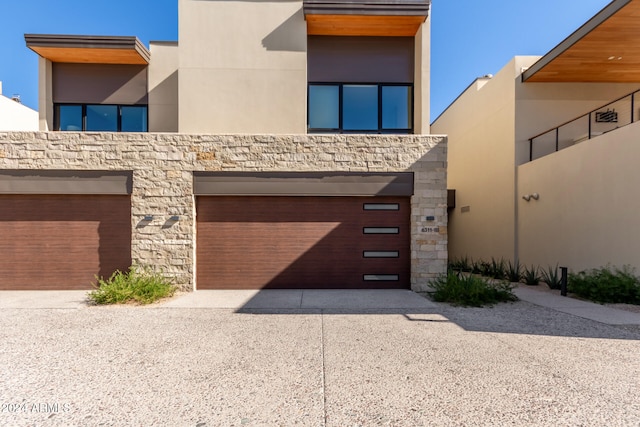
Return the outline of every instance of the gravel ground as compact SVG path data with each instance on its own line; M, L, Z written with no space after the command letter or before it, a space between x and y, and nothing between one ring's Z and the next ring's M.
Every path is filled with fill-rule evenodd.
M324 310L250 311L239 313L224 309L145 307L86 307L79 309L5 309L0 312L0 426L32 426L157 425L166 426L370 426L500 426L640 426L640 330L601 324L520 301L488 308L460 308L437 304L434 309L357 312Z

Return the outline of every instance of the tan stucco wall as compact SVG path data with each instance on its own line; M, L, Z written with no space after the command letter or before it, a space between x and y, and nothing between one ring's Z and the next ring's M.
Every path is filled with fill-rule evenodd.
M431 131L448 135L448 189L456 189L456 208L449 212L449 257L469 256L478 259L502 258L513 259L515 234L514 212L515 172L514 161L515 105L515 81L522 65L520 60L514 59L491 79L478 79L431 125Z
M302 1L281 2L275 1L251 2L179 0L179 83L180 91L179 114L179 131L191 133L306 133L306 26L302 11Z
M40 131L47 131L53 129L53 100L52 65L51 61L41 57L38 57L38 70L39 68L38 79L39 94L38 96L39 128Z
M415 37L415 50L414 63L415 67L414 80L414 132L417 134L430 134L430 55L431 51L430 35L431 17L429 16L419 29Z
M178 132L178 76L179 52L177 42L150 42L150 48L152 59L148 68L149 132Z
M603 266L609 263L618 266L628 264L640 270L640 228L638 218L640 210L640 200L637 196L640 171L638 167L640 123L635 123L518 167L519 219L519 249L521 261L528 264L566 266L575 271ZM525 202L520 196L536 192L540 200Z

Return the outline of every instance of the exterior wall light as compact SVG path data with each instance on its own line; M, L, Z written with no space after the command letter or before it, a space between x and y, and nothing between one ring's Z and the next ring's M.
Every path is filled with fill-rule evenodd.
M531 196L532 199L537 200L539 199L539 194L537 193L532 193Z
M523 196L521 197L527 202L528 202L532 199L535 200L539 200L539 194L537 193L533 193L531 194L526 194Z
M523 198L523 199L528 202L530 201L531 197L531 196L527 194L521 197Z

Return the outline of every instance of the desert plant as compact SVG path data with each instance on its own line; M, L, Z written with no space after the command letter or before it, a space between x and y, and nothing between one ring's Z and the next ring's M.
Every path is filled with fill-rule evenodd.
M474 274L482 274L482 267L483 261L479 260L473 260L472 258L470 262L471 266L471 272Z
M625 266L621 269L607 266L595 269L569 274L569 290L578 296L602 303L619 303L640 304L640 280L636 277L632 268Z
M96 288L88 294L89 299L95 303L100 305L107 304L118 304L130 302L135 302L139 304L148 304L163 298L171 296L175 291L175 287L170 279L160 273L147 268L140 268L133 266L126 272L116 271L107 279L96 277L96 283L91 284Z
M503 258L497 260L492 256L489 269L489 276L497 280L501 280L505 279L506 275L506 267L505 262Z
M505 282L490 283L486 279L471 275L463 275L453 271L449 272L438 277L431 284L433 291L429 293L435 301L446 302L456 305L481 307L479 306L490 305L500 302L513 301L518 299L512 292L513 286Z
M562 282L561 278L558 273L558 264L554 267L549 266L546 270L541 270L541 278L543 282L545 282L550 289L560 289Z
M521 268L519 261L516 261L513 263L509 261L506 268L506 278L511 282L518 282L522 279L522 275Z
M466 256L459 258L459 265L462 271L466 272L470 272L472 271L472 267L468 257Z
M539 273L538 267L534 266L529 267L525 267L524 271L522 275L522 280L525 284L530 286L534 286L538 285L541 280Z

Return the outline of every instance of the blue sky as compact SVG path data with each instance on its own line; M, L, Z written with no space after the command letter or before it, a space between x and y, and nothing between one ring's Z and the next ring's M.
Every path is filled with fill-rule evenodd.
M431 117L435 119L476 77L487 74L496 74L514 55L543 55L555 46L606 5L611 0L538 0L534 2L519 0L495 0L488 2L473 0L432 0ZM0 26L0 79L5 97L19 93L25 105L37 110L37 55L26 48L23 37L24 33L107 35L136 35L147 47L150 40L177 40L177 0L0 0L2 15Z

